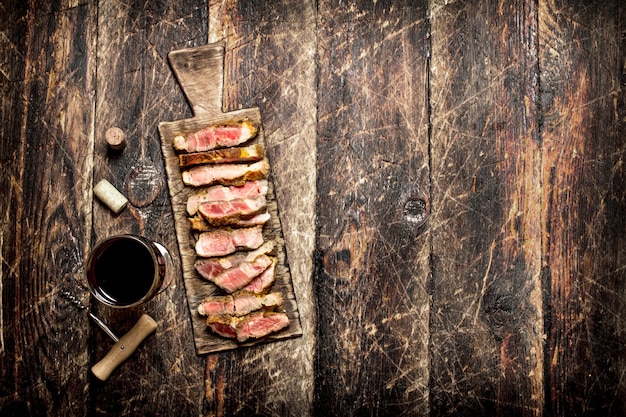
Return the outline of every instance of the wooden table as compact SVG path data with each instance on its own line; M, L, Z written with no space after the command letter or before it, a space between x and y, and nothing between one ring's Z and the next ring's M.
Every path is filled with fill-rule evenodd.
M0 1L0 115L0 260L0 415L262 416L625 416L626 409L626 4L622 1L542 0L536 1L208 1L16 1ZM209 355L196 355L182 277L149 304L126 311L110 310L89 298L83 273L86 256L96 241L118 232L134 232L162 242L180 263L157 124L191 116L191 110L166 60L169 51L222 41L225 47L223 111L260 107L302 327L302 337ZM105 383L93 378L89 369L112 346L106 335L65 297L69 291L120 334L128 330L142 312L156 318L159 328ZM105 177L129 197L129 207L116 217L93 196L93 185ZM108 151L103 137L111 126L124 130L129 144L121 153Z

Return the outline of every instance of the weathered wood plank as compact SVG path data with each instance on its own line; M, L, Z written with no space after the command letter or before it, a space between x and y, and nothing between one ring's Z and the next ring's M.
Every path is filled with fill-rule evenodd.
M4 198L0 199L0 313L0 414L28 414L28 393L19 383L21 377L15 364L23 348L20 323L19 274L21 259L20 251L21 233L16 219L22 217L24 193L23 188L24 143L22 131L22 125L26 123L25 110L28 104L26 100L32 84L26 78L28 47L29 14L27 3L13 4L9 6L0 4L0 12L8 18L0 22L0 68L2 75L0 79L0 118L5 122L0 125L0 162L3 168L0 177L0 189Z
M539 11L543 124L543 211L545 275L547 347L545 360L546 376L547 415L584 415L622 416L626 414L626 361L624 340L626 304L626 271L624 267L626 256L626 178L624 168L626 131L624 124L626 113L624 89L626 77L626 3L617 1L607 2L553 1L543 1Z
M210 415L262 415L305 416L311 413L313 381L314 312L311 280L313 267L315 175L315 114L316 110L315 65L315 3L311 1L285 1L275 2L258 1L210 2L209 17L209 41L223 41L226 48L224 97L224 111L259 106L263 123L267 148L291 273L302 324L303 337L208 358L207 394Z
M431 75L432 135L432 240L431 373L431 406L433 415L473 416L478 415L541 415L543 407L542 355L541 242L540 152L537 105L537 82L536 7L533 1L473 1L459 2L433 1L430 5L432 48Z
M427 52L428 48L427 2L350 2L346 5L323 1L318 4L319 62L317 164L318 175L316 208L318 217L316 268L314 284L317 305L315 415L428 415L428 380L429 300L427 290L429 275L429 223L422 224L426 218L429 195Z
M90 102L94 94L95 55L92 45L95 38L95 3L87 2L74 7L70 3L22 4L0 5L3 18L0 39L2 54L1 86L2 94L0 140L1 185L0 271L0 370L0 415L56 415L79 416L87 414L87 403L83 401L88 380L88 318L59 296L61 290L82 291L82 264L89 244L91 227L90 201L93 107Z
M200 415L204 405L203 367L205 361L195 353L188 309L182 280L174 226L157 126L160 121L187 117L190 113L167 61L167 54L172 50L206 43L207 11L205 2L146 2L142 1L120 2L101 1L98 12L98 66L94 166L94 183L103 178L108 180L129 198L129 206L116 217L99 201L94 203L94 243L110 235L125 232L137 233L162 243L171 252L176 272L173 285L146 305L125 311L113 310L93 302L98 315L105 319L114 330L121 334L128 330L143 312L150 314L158 323L156 334L148 338L131 358L111 376L106 384L95 383L91 385L93 411L103 415ZM126 133L128 145L122 152L109 152L104 137L107 130L115 125ZM96 331L94 335L94 362L103 356L112 344L103 333Z

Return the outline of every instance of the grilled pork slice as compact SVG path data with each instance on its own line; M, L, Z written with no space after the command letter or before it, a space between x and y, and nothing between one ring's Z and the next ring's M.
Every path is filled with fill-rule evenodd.
M264 212L256 215L248 219L241 219L234 221L231 223L233 226L248 227L257 226L261 226L265 224L269 220L271 216L268 212Z
M219 125L209 126L196 132L190 133L185 136L180 135L175 137L173 145L177 151L192 152L197 152L206 151L222 147L230 147L239 145L246 142L252 138L257 134L258 128L248 120L246 120L240 123L227 125Z
M258 256L253 260L249 262L243 262L236 266L228 269L208 279L227 292L231 293L242 288L247 285L256 277L269 267L272 263L272 259L264 254Z
M264 295L260 295L244 291L240 291L234 298L235 302L235 314L239 316L243 316L252 312L263 309L268 310L268 311L280 306L284 302L280 292L274 292Z
M198 313L203 316L222 315L235 315L235 303L232 295L228 295L224 296L219 296L209 297L205 298L202 302L198 307Z
M205 202L200 205L199 210L200 214L209 225L214 226L219 226L235 224L242 220L249 219L265 210L267 205L265 196L261 196L253 199L239 199L227 201L219 201Z
M260 255L271 253L274 248L274 242L270 241L265 243L256 250L239 252L225 257L198 259L195 263L195 267L199 274L207 280L211 280L219 274L229 269L237 266L244 262L251 262Z
M182 177L184 184L196 187L216 184L229 185L243 185L246 181L266 179L269 173L269 164L266 158L252 164L233 164L211 165L202 165L194 167L182 172Z
M257 339L286 328L289 324L289 318L285 313L277 312L260 311L241 317L226 315L208 316L206 323L209 328L216 333L224 337L235 338L240 342L244 342L252 338Z
M238 324L236 331L237 339L239 342L243 342L251 338L257 339L278 331L288 326L289 324L289 318L285 313L275 312L257 312L244 317Z
M228 186L216 185L203 189L197 193L189 197L187 203L187 211L190 216L196 215L200 204L210 201L227 201L236 199L251 198L267 195L268 189L268 180L259 180L257 181L248 181L240 186Z
M229 315L217 315L215 316L211 316L207 319L206 323L209 328L215 333L223 337L231 339L237 339L236 324L239 320Z
M269 267L256 277L247 285L243 289L243 290L252 292L258 294L262 293L268 290L273 284L275 280L275 270L277 263L277 258L272 258L272 263Z
M260 161L264 156L264 150L262 145L258 144L254 144L246 147L234 147L218 149L202 152L183 154L179 154L179 164L181 168L204 164L219 164L232 163L253 162Z
M257 310L264 309L272 309L279 306L283 303L283 299L281 293L275 292L264 295L260 295L246 291L240 291L232 295L209 297L204 299L198 307L198 313L203 316L226 315L239 316L243 316Z
M256 249L263 244L262 226L255 226L255 227L235 229L219 229L212 231L201 233L195 245L196 254L201 257L207 257L224 256L232 253L239 249Z
M226 219L222 222L224 226L243 227L263 226L272 216L267 212L264 212L247 219L232 218ZM189 219L192 230L202 232L213 230L213 227L201 216L198 214L189 218Z

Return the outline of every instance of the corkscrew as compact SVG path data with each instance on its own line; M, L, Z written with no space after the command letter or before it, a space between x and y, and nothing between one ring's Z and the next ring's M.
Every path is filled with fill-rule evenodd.
M119 342L119 339L111 329L101 320L97 317L90 311L88 311L89 318L97 325L115 342ZM80 310L87 310L87 307L77 298L73 294L66 290L62 290L61 292L64 297L73 304Z
M70 292L66 290L60 290L63 296L80 310L87 311L89 316L115 343L104 358L95 364L91 369L92 373L100 380L105 381L118 366L131 356L145 338L155 331L157 327L157 323L147 314L143 314L132 328L120 338L101 320L96 316L77 298Z

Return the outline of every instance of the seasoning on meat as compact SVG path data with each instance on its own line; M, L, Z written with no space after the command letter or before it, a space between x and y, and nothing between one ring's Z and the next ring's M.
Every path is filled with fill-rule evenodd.
M181 168L185 168L196 165L207 164L213 164L236 163L260 161L264 156L264 150L262 145L258 144L254 144L246 147L235 147L218 149L202 152L183 154L179 154L179 164Z
M207 326L216 333L222 336L230 338L235 338L240 342L244 342L250 339L256 339L261 338L285 328L289 325L289 318L285 313L277 312L260 311L241 317L226 315L209 316L206 321Z
M262 246L255 250L238 252L228 256L213 258L203 258L196 260L195 265L194 265L199 274L207 280L211 280L219 274L244 262L252 262L254 259L263 254L270 254L274 248L274 242L270 241L264 243Z
M283 303L283 299L281 293L277 292L261 295L246 291L240 291L231 295L206 297L198 307L198 313L203 316L226 315L243 316L257 310L264 309L272 309L279 306Z
M249 227L263 225L272 217L267 211L256 215L248 219L238 219L234 218L226 220L222 223L226 226L239 227ZM199 214L189 218L191 228L195 231L200 232L212 231L215 228L208 223Z
M274 292L263 295L256 294L245 291L241 291L236 295L234 296L235 308L235 315L242 316L260 310L271 311L277 307L281 306L283 302L282 294L279 292Z
M231 229L224 228L201 233L195 245L196 255L203 257L225 256L232 253L239 249L256 249L262 245L263 242L262 229L261 225L249 228Z
M269 289L273 284L275 280L275 270L277 263L277 258L272 258L273 261L271 265L260 274L256 277L247 285L242 290L253 292L257 294L263 293Z
M249 262L243 262L236 266L228 269L207 279L214 283L227 292L231 293L242 288L247 285L256 277L269 267L272 263L272 259L266 255L263 254L258 256L253 260Z
M289 318L285 313L273 312L257 312L244 317L243 320L238 323L236 331L238 341L243 342L251 338L260 338L282 329L289 325Z
M212 315L224 315L222 314L235 315L235 305L234 300L232 295L227 295L225 296L217 296L205 298L202 302L198 307L198 313L203 316Z
M199 214L195 216L189 218L190 224L190 226L193 231L204 232L212 230L212 229L204 220Z
M229 185L243 185L246 181L266 179L269 173L269 164L266 158L252 164L233 164L211 165L202 165L194 167L182 172L182 177L184 184L197 187L216 184Z
M244 120L243 122L234 124L209 126L198 131L190 133L185 136L180 135L175 137L173 145L177 151L192 152L201 152L223 147L232 147L246 142L252 138L257 134L258 128L248 120Z
M260 196L253 199L239 199L227 201L215 201L202 203L199 208L199 212L209 225L214 226L230 225L235 224L242 220L248 219L266 210L266 200L264 196Z
M243 198L253 198L259 196L265 196L268 191L268 180L259 180L257 181L248 181L239 186L229 186L215 185L202 189L197 193L189 197L187 203L187 211L190 216L196 215L200 203L211 201L226 201Z
M232 322L237 320L233 320L233 317L228 315L223 315L221 316L217 315L215 316L211 316L211 321L207 320L207 326L215 333L223 337L233 339L237 338L236 328L232 326Z

